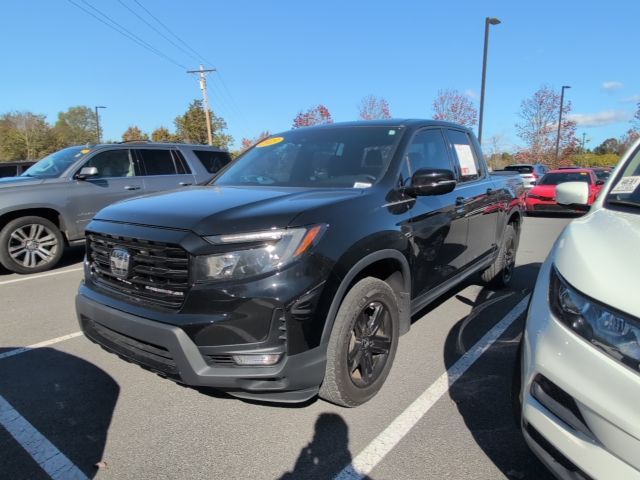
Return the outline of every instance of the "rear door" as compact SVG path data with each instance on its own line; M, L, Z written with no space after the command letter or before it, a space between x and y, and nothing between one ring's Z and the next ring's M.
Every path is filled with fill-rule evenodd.
M178 188L195 184L195 178L181 154L174 149L166 148L137 148L134 152L138 159L142 168L145 193L150 193Z
M501 192L495 188L483 164L478 157L475 147L466 131L451 129L446 129L447 136L458 177L458 185L455 191L457 204L464 212L464 216L468 220L467 251L464 260L465 264L475 263L495 251L497 238L497 226L502 206L501 201Z
M70 239L82 234L82 233L89 222L99 210L112 203L143 193L143 184L139 167L135 158L133 158L129 149L115 149L104 151L99 151L87 159L78 170L85 167L96 167L99 175L83 180L74 180L66 194L68 201L67 208L71 215L74 225L68 225Z
M464 215L464 211L456 205L457 194L455 190L447 194L434 196L418 196L410 209L412 232L411 240L412 246L411 266L412 270L412 298L416 298L458 273L464 266L468 221ZM408 184L411 177L417 170L431 168L453 170L452 160L442 130L438 128L428 128L416 132L405 153L403 160L403 172L404 184Z

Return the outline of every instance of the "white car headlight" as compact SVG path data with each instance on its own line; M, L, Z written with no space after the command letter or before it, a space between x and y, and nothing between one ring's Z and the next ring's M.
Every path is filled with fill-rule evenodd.
M317 225L307 228L297 228L261 231L242 234L222 235L203 237L209 242L220 247L224 251L211 255L195 257L194 262L195 281L211 280L236 279L267 273L282 267L307 251L319 238L325 227Z
M555 317L588 341L618 361L635 370L640 372L640 321L610 307L601 304L583 295L568 284L552 266L549 297L551 309Z

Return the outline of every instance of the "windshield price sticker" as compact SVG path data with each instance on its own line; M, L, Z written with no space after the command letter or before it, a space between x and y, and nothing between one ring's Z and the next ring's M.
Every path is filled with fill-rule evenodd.
M454 146L459 162L461 170L462 175L466 176L469 175L475 175L478 173L475 161L473 154L469 145L463 144L455 144Z
M629 194L634 192L640 183L640 176L628 176L630 177L625 177L620 180L610 193L613 194Z
M256 145L257 148L261 148L277 144L283 141L285 139L282 137L274 137L262 141Z

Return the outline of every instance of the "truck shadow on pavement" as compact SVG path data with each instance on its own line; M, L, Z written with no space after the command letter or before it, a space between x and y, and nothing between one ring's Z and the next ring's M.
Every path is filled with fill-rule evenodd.
M333 478L347 465L351 463L352 457L348 447L348 426L340 415L332 413L323 413L318 418L315 424L315 430L313 440L301 450L293 470L282 475L278 480L328 479ZM371 480L370 477L360 477L366 480Z
M449 389L449 394L476 443L506 478L544 480L554 478L529 450L514 419L512 399L512 385L516 353L523 329L525 315L523 314L511 324L501 336ZM469 350L531 290L541 263L533 263L516 267L511 287L502 291L494 291L485 287L474 301L459 295L455 298L474 307L470 314L456 323L447 336L444 348L444 360L448 370Z
M81 358L50 348L40 348L0 360L0 394L10 406L88 477L91 478L97 474L99 462L102 462L107 434L120 389L117 383L104 371ZM0 425L0 471L0 478L49 478L22 446L19 441ZM41 457L46 454L47 449L44 443L22 431L20 441L39 451Z

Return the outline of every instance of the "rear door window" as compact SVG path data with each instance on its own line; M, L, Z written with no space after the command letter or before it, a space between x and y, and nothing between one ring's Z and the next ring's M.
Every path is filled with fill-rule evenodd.
M230 162L231 158L228 152L220 152L208 150L193 150L193 152L197 157L209 173L216 173Z
M460 181L463 182L476 180L482 177L483 173L480 168L480 164L467 133L462 131L447 129L447 135L451 148L456 159L457 166L459 170Z
M137 152L143 167L144 172L147 176L166 175L176 175L178 170L175 164L174 159L169 149L138 149Z

